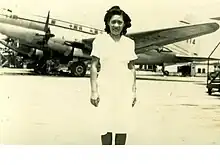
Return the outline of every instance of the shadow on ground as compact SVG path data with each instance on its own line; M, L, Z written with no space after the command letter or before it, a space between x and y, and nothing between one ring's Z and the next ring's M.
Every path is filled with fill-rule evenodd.
M160 81L175 82L195 82L196 84L200 84L200 85L204 84L204 81L200 81L190 80L182 80L178 79L180 80L176 79L169 79L162 77L160 78L156 77L158 78L146 77L137 77L137 80L141 80L156 81Z
M198 85L206 85L206 83L205 81L197 80L189 80L185 78L187 77L181 77L184 79L180 79L182 78L178 76L172 76L166 77L159 75L144 75L144 77L140 75L137 75L137 80L153 81L157 81L174 82L184 82L189 83L187 82L192 82ZM4 72L0 74L2 76L6 75L15 76L33 76L50 77L58 77L65 78L63 77L74 78L89 78L90 76L90 74L87 74L83 77L75 77L70 74L71 73L63 72L47 75L39 74L35 73L37 72L31 71L27 71L29 72Z
M55 74L43 75L45 74L39 74L33 71L28 71L30 72L23 72L25 73L18 72L20 73L13 72L15 73L11 72L7 72L0 74L2 76L6 75L13 76L32 76L47 77L62 77L60 78L64 77L62 78L66 77L71 78L71 77L76 78L85 78L83 77L74 77L70 74L66 72L63 72ZM87 77L89 77L89 75L84 76Z

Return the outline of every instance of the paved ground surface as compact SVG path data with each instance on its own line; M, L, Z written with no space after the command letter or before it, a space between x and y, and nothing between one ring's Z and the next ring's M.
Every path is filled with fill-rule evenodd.
M96 109L91 106L89 101L90 91L89 77L78 78L51 76L43 76L29 75L26 70L20 70L0 69L0 110L1 128L0 137L1 143L8 144L80 144L93 145L100 144L100 139L97 131L99 127L96 121L97 114ZM139 72L137 81L138 95L137 93L138 102L135 108L138 128L134 133L129 135L127 144L135 144L139 145L152 144L220 144L220 93L215 93L211 96L207 95L205 85L206 79L203 77L166 77L148 74Z

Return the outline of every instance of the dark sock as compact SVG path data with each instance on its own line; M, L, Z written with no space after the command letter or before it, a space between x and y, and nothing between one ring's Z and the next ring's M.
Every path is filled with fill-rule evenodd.
M107 132L107 134L103 135L101 135L102 146L103 145L112 145L112 132Z
M125 134L116 134L115 139L115 145L125 145L126 141L126 139L127 135Z

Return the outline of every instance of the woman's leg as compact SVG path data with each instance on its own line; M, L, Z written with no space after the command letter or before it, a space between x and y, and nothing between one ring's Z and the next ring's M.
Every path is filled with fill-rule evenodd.
M112 145L112 132L108 132L104 135L101 135L102 146L103 145Z
M121 134L117 133L115 136L115 145L125 145L126 141L127 135L126 133L119 133Z

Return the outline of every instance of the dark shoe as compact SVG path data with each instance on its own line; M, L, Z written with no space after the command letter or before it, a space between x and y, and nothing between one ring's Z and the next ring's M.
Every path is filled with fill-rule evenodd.
M111 132L107 132L107 134L103 135L101 135L102 146L103 145L112 145L112 133Z
M125 134L116 134L115 139L115 145L125 145L126 141L126 139L127 135Z

